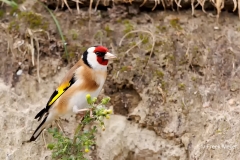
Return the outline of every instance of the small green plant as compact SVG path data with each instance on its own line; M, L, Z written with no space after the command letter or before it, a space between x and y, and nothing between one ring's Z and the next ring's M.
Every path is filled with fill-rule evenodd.
M77 30L72 29L71 31L70 29L70 35L71 33L72 40L77 40L79 35L78 34Z
M121 70L119 71L124 72L128 70L128 66L122 66Z
M168 55L167 57L170 61L174 61L175 59L174 55L172 54Z
M184 83L180 83L179 85L178 83L178 89L180 90L184 90L185 88L185 84Z
M155 27L161 32L165 32L167 30L166 26L160 26L160 25Z
M19 31L20 26L18 25L20 24L15 21L13 21L9 23L8 30L11 31Z
M3 17L5 12L1 10L0 11L0 18L2 18Z
M179 19L178 18L174 18L170 20L170 25L174 28L180 30L182 30L182 28L179 23Z
M110 101L110 98L108 97L102 99L100 104L96 104L97 98L93 98L88 94L86 97L89 107L84 117L81 122L76 129L75 132L73 139L66 137L56 129L49 129L48 132L53 135L54 139L56 139L56 142L48 144L48 148L53 151L52 152L52 157L53 159L62 160L87 160L84 156L86 152L87 154L90 150L95 144L95 135L97 132L97 126L94 125L91 129L85 131L83 130L85 125L89 124L92 122L98 122L103 131L105 130L104 119L108 119L111 117L108 115L112 113L112 111L108 109L107 110L105 105Z
M148 36L144 36L144 34L140 34L140 39L141 39L143 44L147 44L149 41L149 37Z
M19 15L19 19L21 19L28 24L28 26L32 29L41 28L45 30L47 29L48 25L48 24L40 14L37 14L33 12L29 11L25 12L21 12Z
M113 32L113 31L108 24L107 26L106 24L105 29L104 27L107 37L111 37L110 36Z
M192 81L196 81L197 79L198 78L194 76L192 77L191 78Z
M125 34L132 31L134 28L132 24L127 20L125 20L124 23L125 28L124 31Z
M162 80L160 81L161 85L161 87L165 92L166 90L166 88L168 84L166 81Z
M155 75L159 77L159 78L163 78L164 77L164 73L162 71L156 70L155 73Z
M15 1L11 0L0 0L1 1L5 3L13 8L18 8L18 5Z

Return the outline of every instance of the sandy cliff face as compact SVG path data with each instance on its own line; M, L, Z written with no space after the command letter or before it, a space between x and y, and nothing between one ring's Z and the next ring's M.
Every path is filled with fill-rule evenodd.
M80 57L84 46L100 43L110 47L112 52L118 55L119 59L109 66L109 74L103 91L99 97L106 95L111 97L111 105L115 113L106 123L106 129L103 133L100 129L97 138L97 146L92 159L111 160L150 160L167 159L171 160L202 159L240 159L239 133L240 129L239 122L240 103L239 98L239 79L240 49L238 43L240 39L239 24L239 19L228 13L222 13L218 27L214 18L210 18L201 12L195 11L197 17L192 17L190 11L178 13L168 12L142 13L137 16L124 16L119 19L114 19L120 15L108 15L107 11L100 11L92 15L91 25L86 25L88 12L81 11L81 15L73 16L68 12L56 11L57 17L69 42L68 46L71 57L69 67ZM51 152L45 148L43 138L39 138L36 142L22 145L22 141L29 138L38 124L33 118L39 110L44 107L50 96L69 68L62 60L64 56L59 37L55 33L55 24L50 21L49 30L51 40L42 35L35 35L44 41L40 41L40 55L39 64L32 65L32 59L30 51L23 55L21 50L10 48L11 52L6 55L7 46L15 44L21 40L25 40L21 47L24 51L30 40L23 36L9 35L2 31L0 47L0 100L0 159L21 160L51 159ZM73 115L62 119L66 136L71 136L77 121ZM122 37L127 33L135 30L139 31L126 37L119 46ZM50 19L50 15L40 8L36 11ZM44 132L47 143L52 142L52 136ZM21 64L22 74L18 77L19 64ZM151 54L153 43L155 47ZM34 60L37 61L37 54Z

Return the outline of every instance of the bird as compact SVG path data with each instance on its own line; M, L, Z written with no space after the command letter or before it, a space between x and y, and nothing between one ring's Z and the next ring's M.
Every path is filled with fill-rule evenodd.
M86 95L89 94L93 97L97 97L99 94L105 82L107 75L107 67L110 60L117 58L116 55L109 52L108 48L100 45L96 45L98 46L93 46L88 48L82 55L79 61L71 68L63 79L60 84L52 94L47 103L45 108L44 108L34 117L39 120L43 119L32 135L28 142L35 141L46 127L54 120L64 115L69 114L78 114L83 112L87 110L88 103L87 105Z

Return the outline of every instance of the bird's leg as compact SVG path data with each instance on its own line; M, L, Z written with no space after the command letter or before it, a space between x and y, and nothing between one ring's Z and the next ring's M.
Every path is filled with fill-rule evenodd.
M84 116L86 111L90 111L90 117L92 118L93 117L92 113L92 109L90 108L80 109L80 110L76 107L78 106L74 106L73 108L73 112L81 116Z
M83 115L84 116L86 111L90 111L90 118L93 118L92 109L93 108L87 108L89 109L84 109L78 110L77 114Z
M77 110L76 114L83 115L84 116L87 110L88 111L90 110L88 109L79 109L81 110Z

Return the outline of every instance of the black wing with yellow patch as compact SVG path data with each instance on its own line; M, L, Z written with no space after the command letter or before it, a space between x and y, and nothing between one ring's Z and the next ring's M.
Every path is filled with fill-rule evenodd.
M47 113L54 102L68 89L71 85L75 83L76 79L75 81L74 74L70 81L62 84L57 88L58 89L54 91L49 100L47 103L46 107L41 110L35 117L36 120L38 117L38 121L41 120L41 119L45 113Z

